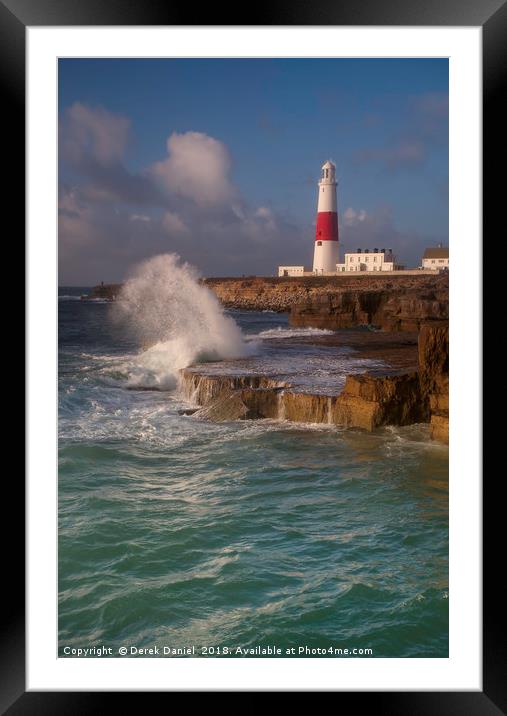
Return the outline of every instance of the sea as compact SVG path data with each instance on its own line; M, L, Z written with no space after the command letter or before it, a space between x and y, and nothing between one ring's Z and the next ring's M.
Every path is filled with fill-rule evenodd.
M335 381L366 366L345 351L331 364L297 337L311 337L312 329L290 329L286 313L224 311L190 271L162 291L146 272L125 297L126 312L108 301L79 299L91 291L89 287L59 288L59 337L58 616L60 657L94 656L94 650L106 647L114 657L122 647L133 659L148 655L199 658L242 658L288 654L316 658L448 657L448 448L430 440L427 425L385 428L371 433L329 425L292 423L282 420L242 420L216 423L200 419L178 384L179 369L193 362L210 361L228 371L236 359L258 361L258 365L303 374L302 366L311 365L299 389L305 391L313 375L321 387L326 385L326 365ZM165 263L164 271L174 272L174 265ZM157 325L165 330L157 343Z

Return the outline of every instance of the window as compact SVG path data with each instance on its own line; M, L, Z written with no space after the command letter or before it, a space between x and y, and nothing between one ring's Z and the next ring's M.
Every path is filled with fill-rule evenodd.
M434 264L435 263L435 259L432 259L431 263Z
M317 246L322 246L322 241L317 241Z
M377 257L375 256L374 255L373 261L376 262L377 261Z
M369 261L369 257L365 257L365 261L368 262Z
M444 259L439 259L439 263L444 263Z
M351 263L355 260L353 259L355 258L351 257L349 259Z

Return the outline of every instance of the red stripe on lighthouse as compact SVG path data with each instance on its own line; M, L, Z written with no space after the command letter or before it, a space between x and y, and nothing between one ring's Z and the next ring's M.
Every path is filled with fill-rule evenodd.
M338 227L337 212L320 212L317 214L316 233L315 241L338 241Z

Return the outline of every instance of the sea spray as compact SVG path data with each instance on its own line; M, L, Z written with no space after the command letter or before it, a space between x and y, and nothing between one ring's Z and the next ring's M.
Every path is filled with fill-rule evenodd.
M242 332L233 319L225 315L217 299L212 292L199 282L197 271L187 263L182 263L176 254L166 254L151 258L138 266L124 285L113 308L114 317L128 326L143 347L149 346L136 356L126 367L128 388L172 389L176 387L179 370L197 362L245 357L253 350L244 342Z

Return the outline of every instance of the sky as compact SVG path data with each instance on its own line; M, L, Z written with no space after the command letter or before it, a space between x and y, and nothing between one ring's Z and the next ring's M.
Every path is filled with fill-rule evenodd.
M329 158L337 165L340 254L360 248L392 248L399 262L409 267L419 266L424 248L448 243L448 61L444 59L63 59L59 60L59 285L85 286L124 280L139 261L163 253L176 253L206 276L276 275L278 264L312 266L318 183L321 165Z

